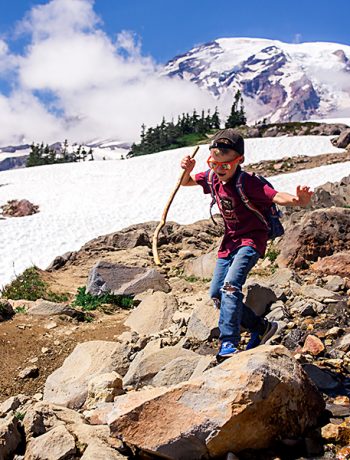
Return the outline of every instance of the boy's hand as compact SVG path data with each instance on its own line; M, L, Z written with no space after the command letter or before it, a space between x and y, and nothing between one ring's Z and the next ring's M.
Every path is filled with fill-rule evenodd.
M181 168L183 169L188 173L190 173L194 168L196 163L195 159L191 158L189 157L191 156L185 156L181 161Z
M313 193L314 192L310 191L310 187L304 186L302 187L298 185L296 191L296 197L298 198L293 201L296 206L300 206L304 207L306 206L310 203Z

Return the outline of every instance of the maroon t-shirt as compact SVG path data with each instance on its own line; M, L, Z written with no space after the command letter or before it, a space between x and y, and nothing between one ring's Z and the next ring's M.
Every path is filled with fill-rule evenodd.
M218 177L214 173L212 180L216 198L216 201L225 224L225 232L218 253L219 258L227 257L230 253L242 246L252 246L263 256L265 252L268 238L268 231L265 224L259 219L255 213L247 208L242 201L236 189L235 183L242 168L238 167L233 177L225 184L219 181ZM243 182L244 192L250 201L264 214L267 209L271 206L273 199L277 191L261 181L253 175L246 174ZM205 194L211 194L210 187L207 181L208 172L201 172L195 175L195 181L202 186Z

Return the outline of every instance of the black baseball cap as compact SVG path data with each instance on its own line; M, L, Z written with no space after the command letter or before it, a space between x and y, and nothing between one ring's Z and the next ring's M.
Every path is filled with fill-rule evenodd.
M228 128L223 130L218 131L213 138L209 147L209 149L216 148L231 148L236 151L239 155L244 156L244 141L243 137L232 128Z

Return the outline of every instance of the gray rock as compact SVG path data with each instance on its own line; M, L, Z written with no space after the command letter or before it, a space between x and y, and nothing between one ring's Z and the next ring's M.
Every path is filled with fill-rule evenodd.
M216 264L217 256L217 252L216 250L206 254L189 261L185 264L184 268L186 275L190 276L194 276L203 279L211 279L213 274L214 269Z
M28 397L22 394L21 394L14 396L7 399L0 404L0 417L4 417L7 414L12 411L15 411L27 402L29 399Z
M273 290L268 286L257 282L253 280L249 281L249 279L245 287L247 293L245 301L246 305L250 307L258 316L264 316L268 307L273 303L277 301L277 297Z
M40 316L47 316L66 315L72 317L77 316L77 311L73 308L68 305L57 303L52 302L44 300L41 300L36 302L33 306L28 309L27 313L31 315Z
M341 277L337 275L329 275L324 278L326 281L325 285L323 286L328 290L336 292L342 290L344 287L344 279Z
M140 304L129 316L124 324L141 335L150 335L161 331L171 326L172 324L172 318L178 307L177 299L173 295L158 291L148 295L142 300Z
M337 341L335 348L344 352L346 352L350 351L350 333L347 333Z
M336 146L339 148L346 148L349 146L350 142L350 129L346 129L340 134L336 142Z
M186 336L189 337L195 338L200 341L204 341L208 339L218 337L219 335L218 323L219 317L219 310L214 308L213 300L207 299L198 304L194 309L189 321Z
M39 369L38 367L33 365L34 366L30 366L24 369L18 373L18 377L22 379L33 378L34 378L38 377L39 373Z
M285 318L285 313L283 308L282 307L278 307L274 309L269 313L266 316L267 319L277 321L283 320L284 316Z
M320 390L334 390L339 387L339 383L332 375L316 366L312 364L304 364L303 367L308 376Z
M149 269L127 266L119 264L114 264L104 261L100 261L94 266L90 272L87 284L87 292L93 295L100 295L107 292L117 295L133 295L141 293L149 289L156 291L170 292L170 288L163 275L154 269Z
M138 387L144 385L151 383L154 377L166 364L179 357L195 357L198 355L192 351L183 348L179 346L172 346L161 348L161 340L156 340L158 341L149 342L143 350L137 354L135 358L132 362L128 371L123 380L123 385L134 385Z
M88 383L92 378L102 374L114 371L124 375L128 366L128 362L127 357L131 349L124 344L104 341L91 341L78 344L71 354L67 357L62 366L49 376L45 383L44 394L44 401L46 401L76 409L81 407L84 403L86 399L88 391Z
M19 431L19 423L16 417L8 417L4 419L0 419L0 459L7 459L12 458L15 451L21 442L21 435Z
M155 376L152 380L152 385L157 386L167 386L177 384L181 382L187 381L191 377L195 370L201 357L199 355L195 356L184 356L176 358L163 366L159 372Z
M25 456L26 460L66 460L72 457L76 452L75 441L73 437L64 426L59 426L40 436L31 439L28 445Z

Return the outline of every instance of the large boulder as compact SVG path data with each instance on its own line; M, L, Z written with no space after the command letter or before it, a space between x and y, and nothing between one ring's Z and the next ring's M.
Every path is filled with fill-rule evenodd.
M338 275L342 277L350 277L350 251L344 251L342 252L336 253L330 256L323 257L313 264L311 265L311 269L317 273L324 275Z
M213 300L209 299L206 299L197 304L197 305L194 309L189 321L186 336L192 338L202 341L219 336L218 322L219 318L219 310L214 308Z
M44 391L44 399L45 401L75 409L81 407L87 398L89 381L96 376L114 371L124 375L128 366L127 356L130 350L125 344L103 341L92 341L78 344L71 354L67 357L62 366L51 374L46 381Z
M246 292L247 292L245 300L246 305L254 311L256 315L260 316L264 316L269 306L273 303L277 301L277 297L273 289L267 285L260 282L256 282L255 280L248 280L245 287Z
M205 279L212 279L214 269L216 264L217 256L217 250L216 250L209 253L205 254L190 261L186 262L184 268L186 275L190 276L194 276L198 278Z
M140 304L129 316L124 324L139 334L147 336L158 332L171 326L173 314L177 311L178 305L176 298L172 294L167 294L161 291L157 291L144 297Z
M189 382L172 387L164 393L124 413L108 418L112 436L120 438L127 444L171 460L197 459L219 457L230 451L236 453L246 449L266 449L274 440L282 438L298 438L307 430L315 425L325 406L322 397L303 371L301 367L284 347L263 345L256 350L248 351L237 355Z
M135 359L132 362L128 371L123 380L123 385L133 385L137 387L148 384L152 384L153 377L169 362L179 357L195 357L198 355L190 350L185 349L178 345L161 348L161 340L157 340L148 343L144 349L136 355Z
M295 225L288 227L284 236L279 244L281 250L280 254L277 258L277 262L280 267L284 267L288 265L297 268L305 268L312 262L316 261L321 257L329 256L334 253L343 251L348 249L350 234L350 209L344 208L331 208L327 209L320 209L306 213Z
M108 292L117 295L136 295L150 289L157 291L169 292L170 288L163 275L154 269L148 269L132 266L127 266L119 264L114 264L104 261L100 261L92 268L89 274L86 291L93 295L100 295Z

